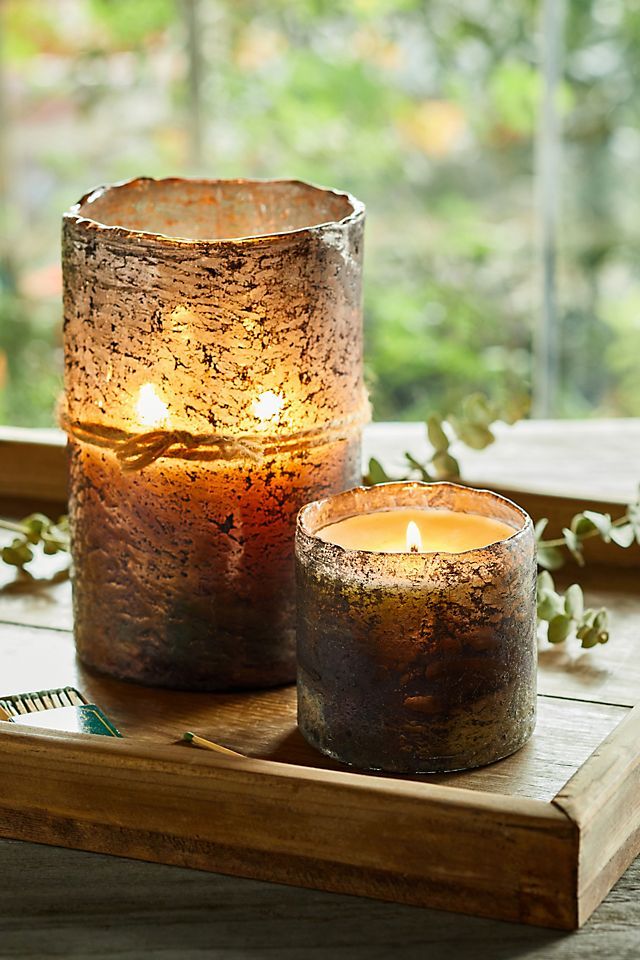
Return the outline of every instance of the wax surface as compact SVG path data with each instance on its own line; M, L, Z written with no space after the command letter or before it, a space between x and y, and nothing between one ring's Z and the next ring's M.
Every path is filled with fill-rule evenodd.
M460 513L455 511L400 508L353 516L318 530L317 536L324 541L334 543L346 549L393 553L407 552L407 527L410 522L416 523L422 539L421 552L436 552L457 553L479 548L512 536L515 531L510 525L481 515Z

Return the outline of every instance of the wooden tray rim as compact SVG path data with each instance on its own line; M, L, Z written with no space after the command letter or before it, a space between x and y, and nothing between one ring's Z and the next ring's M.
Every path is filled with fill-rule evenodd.
M336 804L344 810L354 803L373 816L400 817L413 842L425 837L433 844L439 834L457 837L476 824L478 849L488 858L493 845L506 837L515 848L538 849L537 869L523 859L519 884L534 889L524 907L521 887L502 891L502 902L487 903L467 889L461 910L572 930L584 923L640 849L640 824L635 826L640 788L640 706L635 706L550 802L476 791L451 786L393 779L247 758L230 758L174 745L151 745L134 739L112 740L98 737L7 728L0 733L0 759L5 769L21 773L0 801L0 835L20 839L203 867L225 872L228 857L215 855L224 835L229 848L234 848L238 824L231 813L209 820L200 813L186 831L174 809L155 808L157 832L166 841L156 850L147 847L137 855L127 831L136 831L136 810L118 807L115 817L106 808L84 806L76 788L86 771L99 794L121 780L130 785L141 780L146 788L149 804L159 778L183 785L186 806L208 805L230 790L258 811L283 803L285 824L291 815L292 797L307 817L306 800L315 798L319 821L321 806L334 826ZM374 836L362 851L353 848L347 865L323 829L323 851L308 848L294 822L286 845L291 860L324 858L327 876L309 878L309 865L301 872L289 864L279 870L264 869L248 858L249 866L236 863L230 872L388 898L388 879L378 878L378 890L363 891L361 872L374 869L391 874L399 864L386 862ZM414 889L394 890L393 899L451 909L450 902L433 891L428 868ZM46 759L49 771L56 770L56 789L33 794L33 765ZM458 855L441 842L436 875L447 874L447 856L455 867ZM269 842L248 841L252 854L277 857ZM184 849L193 835L207 848L208 863L203 863L195 850ZM109 835L97 843L81 825L91 824ZM557 885L557 857L564 857L563 884ZM177 858L167 838L177 842L182 852Z

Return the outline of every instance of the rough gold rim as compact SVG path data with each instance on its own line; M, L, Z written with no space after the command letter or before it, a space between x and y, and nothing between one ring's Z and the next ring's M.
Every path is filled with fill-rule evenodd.
M351 194L298 179L280 178L193 178L171 177L163 178L138 177L96 186L84 195L63 214L63 221L105 233L110 237L126 240L136 240L168 244L210 247L223 244L244 244L312 233L330 226L345 226L363 219L365 215L365 205ZM191 185L242 184L253 184L266 185L279 184L300 186L324 194L346 199L351 206L351 212L339 220L331 219L292 229L248 236L199 239L175 236L168 234L132 229L116 224L110 225L86 215L82 210L83 206L93 203L109 192L140 184L187 184Z

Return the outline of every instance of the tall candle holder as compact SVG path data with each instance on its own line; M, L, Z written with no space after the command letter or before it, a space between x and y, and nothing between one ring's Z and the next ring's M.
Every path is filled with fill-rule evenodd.
M352 486L360 476L361 428L369 413L362 380L361 272L364 208L353 196L292 181L136 180L96 189L71 208L63 220L66 403L61 418L70 440L70 510L74 571L73 586L76 644L81 660L103 672L152 685L199 690L274 685L295 677L295 606L293 544L296 512L307 501Z

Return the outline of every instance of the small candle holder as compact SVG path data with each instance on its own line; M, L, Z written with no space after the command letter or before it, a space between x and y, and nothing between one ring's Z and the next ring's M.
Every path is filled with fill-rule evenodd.
M299 514L296 535L298 623L298 724L305 739L322 753L359 768L402 773L444 772L473 768L505 757L520 748L532 734L536 719L535 542L532 521L521 508L497 494L448 483L402 482L352 490L305 506ZM459 553L388 553L346 549L318 537L319 531L350 516L400 508L443 509L489 517L514 529L511 536L487 546Z

